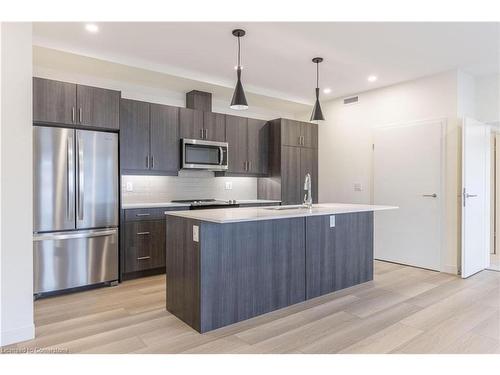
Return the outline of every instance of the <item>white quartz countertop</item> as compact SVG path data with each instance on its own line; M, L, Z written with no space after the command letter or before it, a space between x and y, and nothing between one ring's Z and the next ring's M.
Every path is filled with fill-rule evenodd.
M122 204L122 209L130 209L151 208L161 208L165 207L166 208L185 207L189 207L190 205L186 203L182 203L162 202L157 202L155 203L130 203Z
M169 211L165 212L166 215L177 216L197 220L218 223L229 223L290 218L329 215L348 213L377 211L397 209L399 207L393 206L351 204L330 203L314 204L311 209L300 206L281 206L261 207L239 208L217 209L194 210L188 211ZM288 208L286 209L275 209L277 208Z

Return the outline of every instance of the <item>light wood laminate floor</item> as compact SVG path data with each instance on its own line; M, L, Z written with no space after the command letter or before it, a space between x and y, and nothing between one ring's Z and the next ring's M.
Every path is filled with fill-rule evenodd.
M199 334L165 310L165 276L157 276L125 282L118 286L40 300L35 303L36 339L4 348L4 351L20 350L79 353L500 353L500 272L484 271L466 280L451 275L394 264L376 261L375 266L375 281L318 298L204 334Z

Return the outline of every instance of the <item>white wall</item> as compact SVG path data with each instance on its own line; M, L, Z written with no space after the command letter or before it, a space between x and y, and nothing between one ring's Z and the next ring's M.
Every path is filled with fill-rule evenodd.
M1 63L0 86L0 256L0 345L5 345L34 338L33 301L32 228L32 28L30 23L0 23L0 59Z
M446 227L445 232L446 250L443 254L442 271L456 273L458 264L457 260L458 236L457 229L459 181L459 130L457 116L458 99L457 92L457 71L451 71L359 94L359 103L350 105L343 105L343 98L321 103L326 120L319 125L319 202L343 202L370 203L372 199L372 128L394 124L407 123L430 119L445 119L447 123L446 146L446 176L445 180L446 198ZM362 184L362 191L354 191L354 183Z
M475 82L476 92L476 104L475 102L477 119L486 123L495 123L500 124L500 74L495 74L493 75L489 75L477 77Z

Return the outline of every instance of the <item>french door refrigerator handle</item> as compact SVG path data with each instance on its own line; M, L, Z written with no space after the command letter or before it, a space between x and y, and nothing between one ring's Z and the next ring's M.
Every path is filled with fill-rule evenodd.
M106 230L85 231L76 233L69 232L51 233L43 233L34 235L33 241L56 240L76 239L81 238L99 237L112 235L117 234L117 229L108 229Z
M84 206L83 208L84 202L84 167L83 163L84 161L83 140L78 136L78 216L79 220L83 220L84 216Z
M72 201L73 201L74 197L72 197L74 176L73 173L74 168L73 165L73 137L68 135L67 140L67 161L66 159L67 173L66 202L66 210L67 218L71 220L71 209L73 205Z

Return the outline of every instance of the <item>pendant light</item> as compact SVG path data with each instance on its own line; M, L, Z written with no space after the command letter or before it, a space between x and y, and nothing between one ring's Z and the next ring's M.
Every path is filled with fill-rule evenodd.
M236 29L232 31L233 35L238 38L238 52L237 75L237 82L230 106L231 109L240 110L245 110L249 108L247 102L241 81L241 75L240 52L240 37L245 36L245 31L241 29Z
M312 59L312 62L316 64L317 68L317 82L315 91L316 97L316 99L310 121L320 120L324 120L324 117L321 108L319 100L319 65L323 60L324 59L320 57L316 57Z

